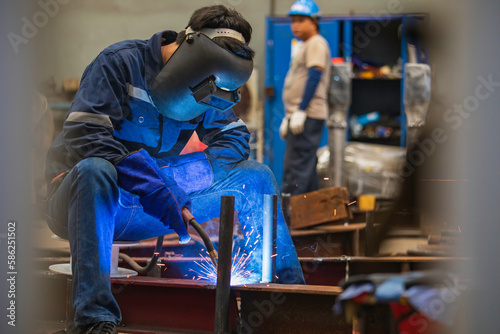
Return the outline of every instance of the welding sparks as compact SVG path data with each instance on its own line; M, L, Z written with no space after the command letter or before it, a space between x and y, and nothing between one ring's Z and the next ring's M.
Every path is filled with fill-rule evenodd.
M239 285L250 282L258 281L259 278L257 273L252 270L248 270L246 269L250 262L253 250L248 254L244 253L240 254L242 249L238 247L238 250L234 256L232 261L231 274L231 285ZM196 261L195 262L200 268L200 270L189 269L196 274L192 279L202 280L206 281L215 282L217 281L217 270L208 256L199 254L202 260L200 262Z
M244 246L235 248L232 259L231 274L231 285L241 285L245 283L255 283L260 281L261 277L261 273L249 268L254 266L255 257L252 257L256 246L261 238L261 234L257 232L254 234L255 229L251 226L246 225L242 227L244 229L249 226L251 230L244 233L247 240L245 242ZM201 261L196 261L194 262L199 268L188 270L193 272L196 279L215 283L217 280L217 269L214 265L209 256L203 252L203 254L199 254Z

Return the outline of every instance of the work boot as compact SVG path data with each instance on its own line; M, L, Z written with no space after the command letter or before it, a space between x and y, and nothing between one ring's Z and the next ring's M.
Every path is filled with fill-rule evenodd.
M82 326L74 327L70 325L66 331L67 334L117 334L117 326L113 322L103 321L104 322L99 322L92 324Z

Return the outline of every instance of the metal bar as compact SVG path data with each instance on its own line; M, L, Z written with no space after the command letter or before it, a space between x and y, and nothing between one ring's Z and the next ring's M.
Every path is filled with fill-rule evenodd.
M277 195L264 194L264 207L262 240L263 244L262 257L262 277L261 281L264 283L275 282L276 260L276 237L277 215Z
M262 251L262 275L261 282L266 283L271 282L272 278L272 266L271 262L272 248L272 217L274 213L272 210L272 195L264 194L263 213Z
M374 211L371 210L366 212L366 217L365 238L365 255L368 256L374 256L377 251L375 244L375 237L374 216Z
M405 76L405 65L408 61L408 57L407 42L406 34L402 33L401 36L401 61L402 59L401 70L402 71L401 75L400 96L402 97L404 96ZM405 147L408 143L406 142L407 138L407 119L405 109L404 99L401 97L400 104L400 115L401 119L400 124L401 131L400 144L401 147ZM402 27L401 31L405 31L405 27L407 23L407 19L404 14L401 19L402 19L401 25Z
M360 256L360 230L355 230L353 234L353 256Z
M337 187L344 187L344 177L343 173L344 167L344 160L346 141L346 131L347 127L344 123L344 126L334 127L329 128L330 135L328 141L330 151L329 174L329 185Z
M272 278L271 282L276 282L276 269L277 247L277 224L278 202L278 197L277 195L273 195L273 227L272 232L273 230L272 245L272 256L271 254L272 262Z
M215 315L214 332L218 334L223 334L228 333L229 307L230 297L231 264L232 256L232 243L234 219L234 196L222 196L221 201L220 223L219 232L219 260L217 270L217 285L216 296Z
M331 70L329 91L328 95L329 99L329 117L327 122L328 128L328 145L330 153L330 159L328 168L329 186L344 187L343 175L345 150L347 135L347 116L351 101L351 81L351 76L352 72L350 63L345 64L335 64L331 66Z

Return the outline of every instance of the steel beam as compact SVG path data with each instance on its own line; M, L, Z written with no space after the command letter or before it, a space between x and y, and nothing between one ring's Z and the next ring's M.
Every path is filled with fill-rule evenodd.
M335 315L332 310L336 297L343 291L338 287L324 287L300 285L284 285L272 284L267 284L232 287L241 295L241 324L240 333L244 334L249 333L299 333L303 334L312 333L352 333L352 327L344 321L344 317Z
M214 333L219 334L224 334L228 333L229 319L230 291L231 270L232 258L233 233L234 223L234 208L235 198L232 196L221 196L221 203L219 233L219 256L217 268L217 286L215 308L215 316Z
M215 285L204 282L189 280L140 277L125 279L112 279L112 292L119 305L122 312L122 324L126 331L139 330L179 332L200 333L213 333L214 327L214 312L216 296ZM229 314L228 331L232 333L236 331L238 324L238 312L235 294L231 291L228 306Z

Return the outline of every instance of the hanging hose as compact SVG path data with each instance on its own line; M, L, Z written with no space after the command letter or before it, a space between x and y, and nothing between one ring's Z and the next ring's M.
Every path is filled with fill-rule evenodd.
M132 267L131 268L141 274L146 274L153 269L156 265L161 252L164 238L163 234L157 238L157 242L155 248L154 254L148 264L144 267L140 265L128 255L120 252L118 257L123 260Z

